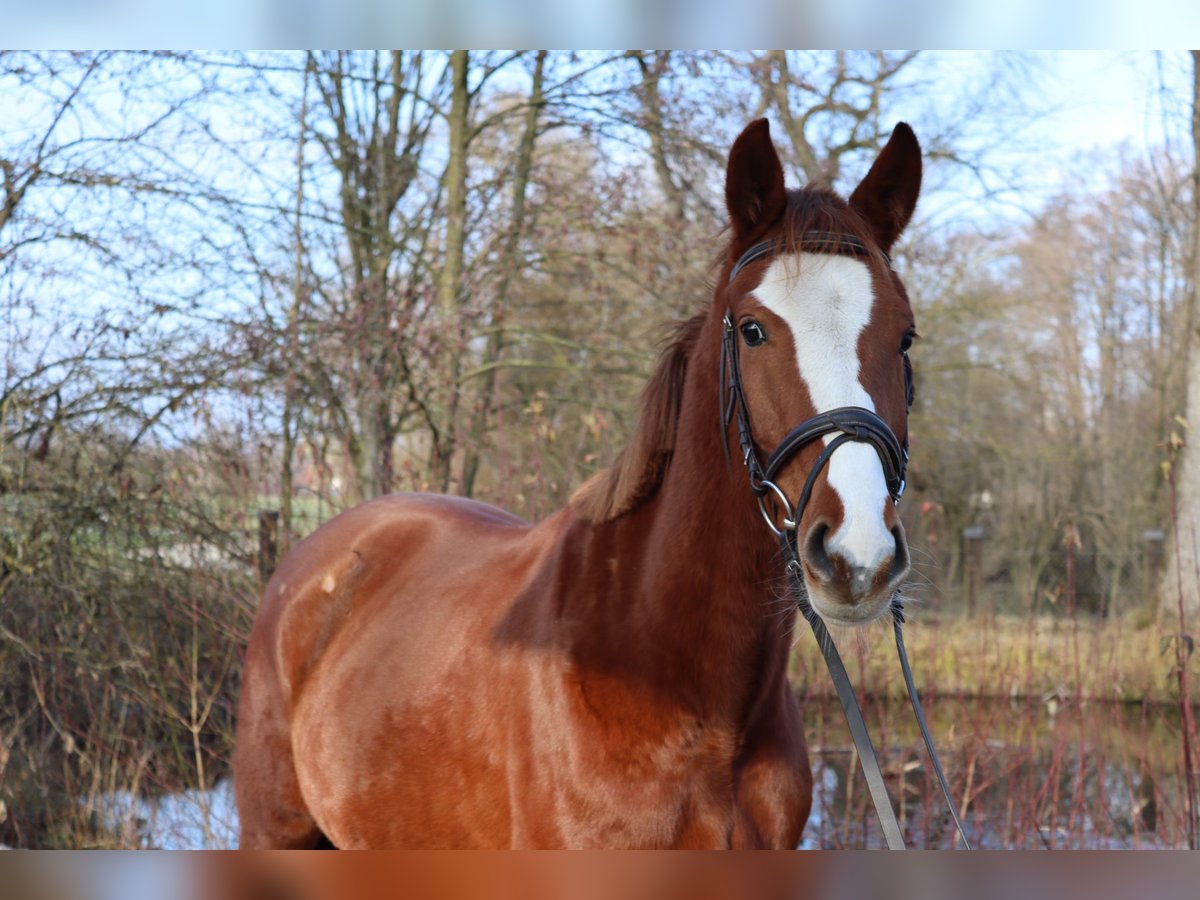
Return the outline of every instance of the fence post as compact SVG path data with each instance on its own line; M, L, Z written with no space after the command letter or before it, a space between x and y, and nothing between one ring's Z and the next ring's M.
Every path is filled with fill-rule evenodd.
M1076 552L1080 544L1080 537L1072 516L1068 521L1064 533L1066 588L1068 613L1073 616L1077 613L1077 591L1075 566L1076 562Z
M934 609L940 611L942 607L943 589L941 567L941 558L939 550L939 528L942 510L941 505L932 501L926 500L921 505L920 509L923 515L927 516L926 539L930 556L931 605Z
M978 599L981 587L983 527L978 525L964 527L962 533L964 544L964 572L967 590L967 616L972 617L976 614Z
M1157 595L1160 585L1161 572L1164 555L1165 532L1160 529L1146 529L1142 535L1144 544L1142 574L1143 579L1142 588L1143 601L1148 604Z
M278 546L278 532L280 513L276 510L259 510L259 526L258 563L260 578L264 584L269 580L276 566Z

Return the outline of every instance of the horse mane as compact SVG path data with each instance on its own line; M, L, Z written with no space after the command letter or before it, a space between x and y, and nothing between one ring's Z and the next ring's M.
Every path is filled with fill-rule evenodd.
M597 472L575 491L569 502L577 514L594 524L604 523L632 510L650 498L658 488L675 447L676 429L688 361L707 317L707 310L676 324L674 334L661 355L654 373L643 392L641 412L634 434L609 468ZM802 250L804 233L812 231L846 234L856 237L869 247L876 244L869 224L844 199L829 189L788 190L786 205L775 226L787 254ZM743 245L731 238L717 257L715 268L727 275Z
M789 190L787 205L779 223L780 235L786 254L802 251L804 234L808 232L822 232L846 235L856 238L869 248L877 246L876 238L870 225L862 215L843 198L831 190L823 188L807 188L798 190Z
M580 516L594 524L606 522L634 509L655 493L673 453L688 361L704 324L708 312L701 312L689 319L676 323L673 335L661 354L654 373L642 393L641 411L635 431L612 465L589 478L570 498L570 505Z

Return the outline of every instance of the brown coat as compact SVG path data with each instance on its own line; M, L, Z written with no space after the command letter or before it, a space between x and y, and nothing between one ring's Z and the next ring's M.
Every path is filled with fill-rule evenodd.
M639 428L615 465L580 488L569 507L532 526L493 506L447 496L397 495L374 500L333 519L296 547L269 581L246 655L234 780L245 847L307 847L326 839L340 847L795 847L811 808L812 784L799 707L785 675L795 619L774 540L763 524L740 462L726 463L719 420L719 363L722 315L755 304L745 289L719 282L711 306L680 328L645 392ZM895 136L849 205L829 193L783 192L782 173L764 121L749 126L731 151L727 192L733 227L728 264L763 236L836 228L889 248L913 209L920 170L915 138ZM802 385L786 382L785 357L765 354L744 373L756 436L770 442L814 412ZM911 328L911 311L896 278L881 262L871 269L879 306L859 344L896 342L896 329ZM865 383L898 436L904 431L902 373L891 354L862 351ZM837 495L819 485L800 528L838 521ZM803 451L780 484L793 493L819 448ZM785 328L771 353L791 353Z

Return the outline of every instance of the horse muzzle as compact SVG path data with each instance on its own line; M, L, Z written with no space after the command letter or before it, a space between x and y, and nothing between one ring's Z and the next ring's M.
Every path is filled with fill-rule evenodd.
M828 522L819 519L808 530L799 546L799 554L810 599L815 610L828 621L844 625L858 625L877 619L888 607L897 590L906 578L910 568L910 557L903 528L898 522L890 529L891 547L877 550L873 559L852 558L830 540L831 530Z

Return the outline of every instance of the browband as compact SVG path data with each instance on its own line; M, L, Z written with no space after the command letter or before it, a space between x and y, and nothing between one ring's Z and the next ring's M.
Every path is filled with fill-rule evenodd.
M819 231L807 231L801 236L798 249L846 255L867 256L879 254L890 268L891 263L890 256L881 250L869 247L858 238L851 235ZM729 281L733 281L744 267L755 261L773 253L786 251L789 246L781 239L770 239L758 243L752 246L743 253L730 272Z

